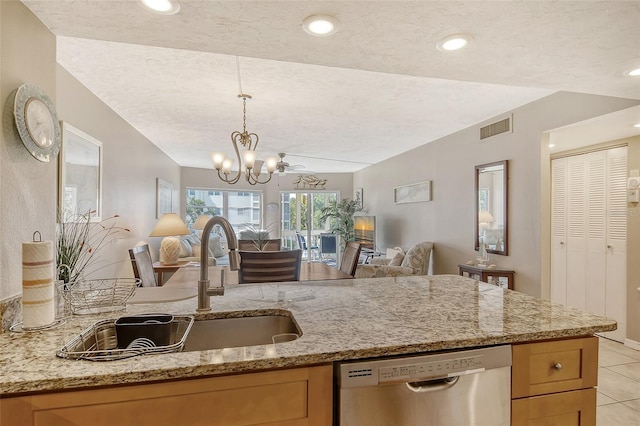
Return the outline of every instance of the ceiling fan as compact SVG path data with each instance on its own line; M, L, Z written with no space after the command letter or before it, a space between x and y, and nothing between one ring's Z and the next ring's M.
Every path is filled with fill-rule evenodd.
M300 164L294 165L290 165L288 162L284 161L285 153L278 153L278 156L280 159L276 165L276 170L281 174L292 171L297 171L305 168L305 166Z

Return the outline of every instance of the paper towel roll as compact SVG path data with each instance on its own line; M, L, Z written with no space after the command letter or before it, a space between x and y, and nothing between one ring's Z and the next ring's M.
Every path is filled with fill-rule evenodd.
M55 320L54 293L54 256L53 245L51 241L35 241L33 242L23 242L22 247L22 281L23 291L22 298L23 328L33 328L46 326L52 324Z

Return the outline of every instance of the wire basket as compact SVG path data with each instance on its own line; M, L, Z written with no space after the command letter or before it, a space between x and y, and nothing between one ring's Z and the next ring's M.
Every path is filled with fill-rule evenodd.
M117 335L115 323L115 318L96 322L57 351L56 356L67 359L98 361L110 361L128 358L139 355L179 352L183 349L187 337L194 321L194 316L174 316L171 325L169 345L156 346L151 340L143 338L136 339L125 348L119 349L117 345Z
M110 278L108 279L83 280L70 284L62 282L58 284L60 292L70 307L73 314L82 315L117 311L125 309L127 300L133 295L135 288L141 284L141 280L134 278Z

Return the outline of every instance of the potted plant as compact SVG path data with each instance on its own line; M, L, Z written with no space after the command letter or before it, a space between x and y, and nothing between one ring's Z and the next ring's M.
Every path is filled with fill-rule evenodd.
M357 201L346 198L338 202L336 201L330 201L329 206L323 208L321 217L319 219L321 223L326 223L326 221L330 219L330 228L331 232L336 234L340 237L342 250L345 249L347 242L354 241L355 239L354 224L354 217L355 213L362 210Z
M116 226L116 221L119 215L115 215L96 223L91 223L91 216L93 212L89 212L71 217L60 218L56 238L56 257L57 279L65 282L65 287L71 286L87 273L94 272L96 270L89 270L96 260L100 251L118 232L130 232L129 229Z
M240 239L245 240L251 241L252 247L256 251L265 251L270 241L272 241L270 238L270 226L265 227L268 229L263 229L259 226L249 223L243 224L243 228L240 232Z

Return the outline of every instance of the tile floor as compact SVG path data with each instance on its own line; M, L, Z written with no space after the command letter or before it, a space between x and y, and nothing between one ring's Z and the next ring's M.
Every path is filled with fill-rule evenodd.
M623 344L600 337L598 364L599 364L598 377L597 410L597 426L640 426L640 352L626 347Z

